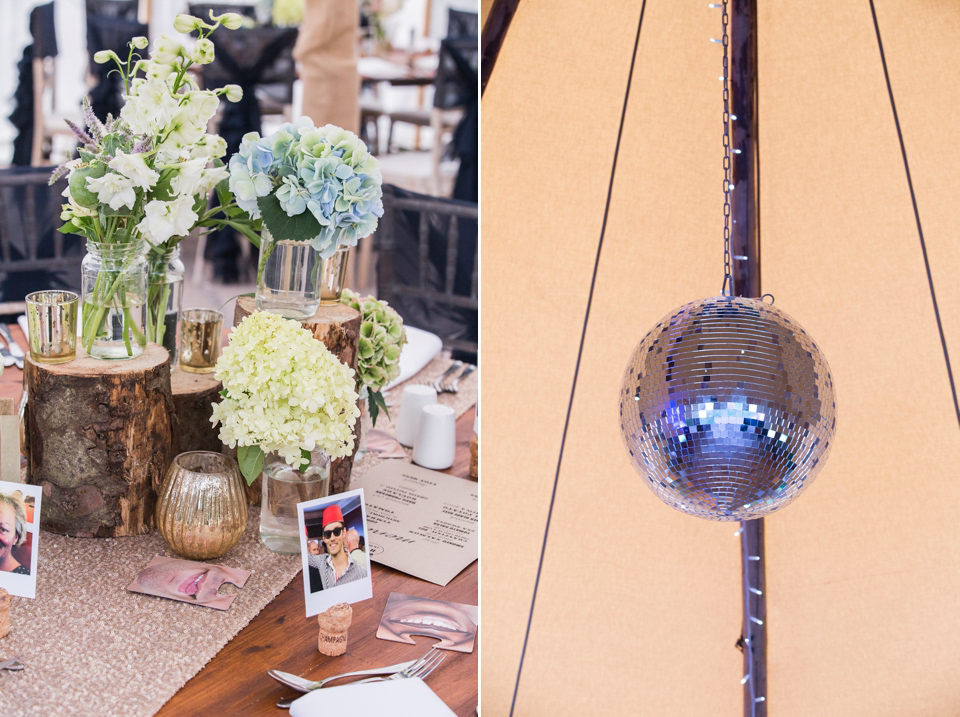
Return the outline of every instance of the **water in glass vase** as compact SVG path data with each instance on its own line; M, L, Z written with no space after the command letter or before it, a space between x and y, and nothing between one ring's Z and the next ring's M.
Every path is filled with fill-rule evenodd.
M312 248L308 242L273 241L265 231L261 246L262 255L256 300L257 309L272 312L288 318L305 319L314 315L320 303L320 289L318 278L321 262L317 251Z
M300 534L298 526L297 503L324 497L329 494L329 482L330 472L329 461L324 454L315 453L310 466L302 472L294 469L278 460L266 463L262 475L262 498L260 528L261 540L268 548L278 553L300 554Z
M107 305L99 305L85 300L82 306L81 322L83 348L92 357L104 359L129 359L142 354L145 343L143 329L145 321L145 303L141 297L127 292L123 298L117 297Z

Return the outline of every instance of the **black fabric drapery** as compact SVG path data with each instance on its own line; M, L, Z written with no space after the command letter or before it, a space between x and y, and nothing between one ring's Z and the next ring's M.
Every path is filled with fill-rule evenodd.
M14 95L15 108L10 116L10 121L19 132L13 143L13 164L19 166L29 166L31 162L34 124L34 87L32 66L34 58L55 57L58 53L54 15L54 3L52 2L36 7L30 13L29 25L33 42L25 47L21 60L17 63L18 85Z
M219 133L227 143L227 158L238 151L243 136L250 132L261 132L261 106L256 94L257 85L282 79L292 83L294 69L291 51L299 33L296 28L264 27L238 30L228 33L214 33L211 37L215 47L215 61L204 67L203 77L204 87L211 88L232 84L238 84L243 90L243 99L237 103L223 102ZM234 283L240 279L240 269L238 263L238 241L245 241L232 229L226 228L209 233L205 249L205 259L211 262L214 276L227 283ZM279 73L289 76L278 78L278 65L282 68Z
M449 271L453 269L453 295L464 299L477 298L475 285L478 224L476 216L455 218L458 233L455 264L450 268L449 246L451 207L476 210L475 203L418 194L392 185L384 185L385 215L382 220L384 236L377 237L390 245L378 247L389 252L391 265L388 272L391 285L378 285L378 292L403 316L406 323L436 333L445 343L460 342L476 345L478 338L478 311L475 300L472 307L452 305L443 299ZM459 350L454 357L476 363L476 351ZM427 263L421 266L421 235L425 224ZM397 286L420 287L417 291L397 291ZM397 206L396 200L411 200L412 206Z
M464 115L455 131L450 149L453 156L459 158L460 164L453 194L455 199L473 202L478 202L478 167L479 100L477 92L478 72L478 38L474 36L461 37L447 37L441 43L435 91L434 106L441 109L464 106Z
M111 50L125 60L129 51L128 43L136 36L147 36L148 26L137 21L119 17L87 15L87 42L90 72L97 78L97 83L90 93L91 104L94 114L103 122L108 115L118 116L123 105L122 93L123 89L121 78L114 63L96 64L93 59L95 53L102 50Z
M62 235L57 231L61 225L60 210L63 199L61 195L66 186L66 178L51 186L46 183L50 173L44 168L14 167L0 170L0 301L22 301L28 292L47 289L62 289L80 292L80 263L85 252L85 239L77 235ZM46 267L20 271L17 265L29 259L41 260ZM62 241L62 252L57 250L57 245Z

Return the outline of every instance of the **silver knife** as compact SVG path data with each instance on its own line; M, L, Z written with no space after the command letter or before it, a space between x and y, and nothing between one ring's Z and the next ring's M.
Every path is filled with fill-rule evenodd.
M18 368L22 369L23 365L24 351L13 338L8 326L0 321L0 336L7 342L10 354L12 355Z
M0 358L2 358L2 362L5 367L11 366L15 364L16 360L8 349L0 343Z

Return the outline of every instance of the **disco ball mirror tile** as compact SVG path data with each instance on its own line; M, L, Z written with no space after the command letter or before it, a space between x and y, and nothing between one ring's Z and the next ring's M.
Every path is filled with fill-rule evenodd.
M621 434L635 467L651 489L667 504L691 515L718 520L744 520L762 517L790 503L811 483L825 461L834 436L836 407L833 380L826 360L816 344L792 318L770 305L755 299L722 296L699 300L678 308L662 319L637 345L625 370L620 399Z

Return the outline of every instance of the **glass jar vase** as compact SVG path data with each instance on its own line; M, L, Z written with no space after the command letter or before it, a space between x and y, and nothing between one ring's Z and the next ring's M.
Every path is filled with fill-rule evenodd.
M324 452L319 450L311 453L311 463L305 468L293 468L276 453L267 453L262 474L262 493L260 531L261 540L267 548L279 553L300 554L300 535L298 526L297 503L324 497L329 494L330 471L330 460Z
M181 311L185 267L180 258L180 246L168 247L151 247L147 254L148 278L146 321L146 333L147 339L169 350L172 368L178 364L178 323Z
M146 324L147 264L144 255L145 243L141 238L129 242L110 244L87 240L87 253L81 264L81 332L83 348L91 357L103 359L131 359L142 354L147 341Z
M256 304L258 309L281 315L287 318L302 319L311 318L321 304L328 305L339 303L345 279L349 248L339 248L332 257L324 259L307 241L275 240L265 226L261 238Z

